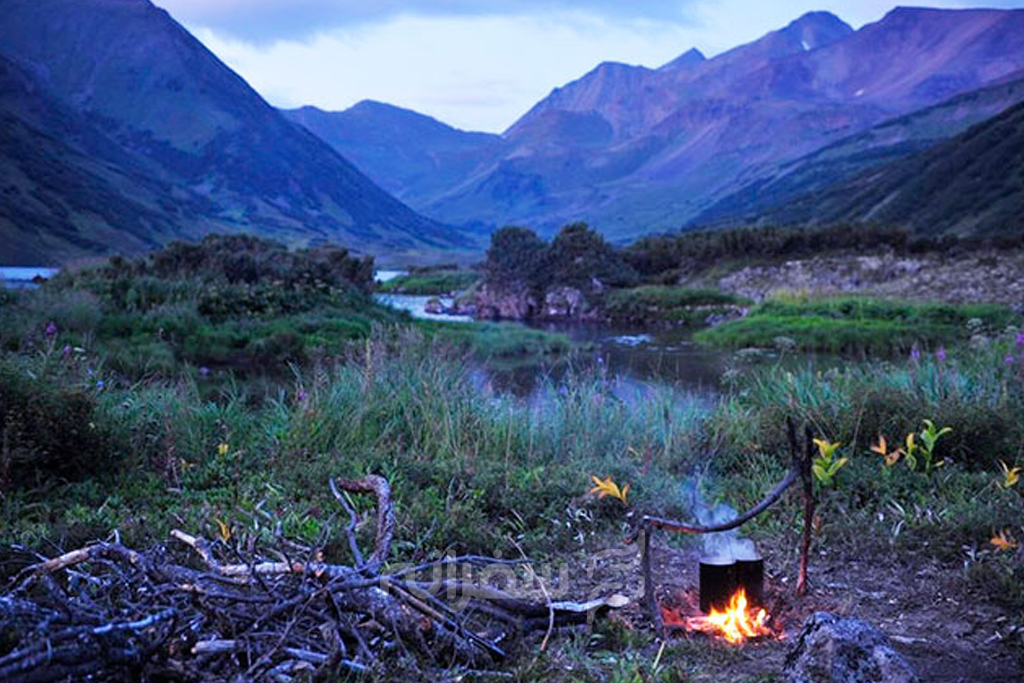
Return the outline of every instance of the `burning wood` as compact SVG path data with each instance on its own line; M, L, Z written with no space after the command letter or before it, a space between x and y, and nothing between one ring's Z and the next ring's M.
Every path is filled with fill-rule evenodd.
M701 631L723 636L730 643L741 643L748 639L768 635L772 632L767 628L768 612L760 607L756 612L748 606L746 591L741 588L732 595L726 608L722 611L713 608L706 616L693 617L686 619L685 626L688 630Z
M714 607L706 614L702 614L697 607L697 596L691 591L674 596L675 606L661 605L660 610L661 619L666 627L689 632L700 632L736 644L769 636L776 637L776 632L771 628L772 620L767 609L750 603L745 589L739 588L730 597L727 602L721 609Z

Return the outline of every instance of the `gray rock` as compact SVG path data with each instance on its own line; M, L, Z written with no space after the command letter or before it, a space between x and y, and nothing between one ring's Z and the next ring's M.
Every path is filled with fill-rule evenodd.
M811 616L806 622L795 647L787 657L783 672L786 683L919 683L920 679L907 660L894 649L883 634L864 621L850 617L841 618L829 613L819 612Z
M546 293L544 303L544 317L551 319L563 318L570 319L580 317L586 309L586 301L582 293L577 289L563 286L553 288Z
M486 319L498 319L525 320L535 317L539 308L535 299L524 282L514 282L501 287L496 287L492 285L484 285L477 291L475 304L477 308L476 317Z

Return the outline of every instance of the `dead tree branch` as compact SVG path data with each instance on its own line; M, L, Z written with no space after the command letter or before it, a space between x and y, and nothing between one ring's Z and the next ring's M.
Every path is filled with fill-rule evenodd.
M482 557L447 558L383 574L396 528L389 482L377 476L360 479L331 482L332 491L349 513L348 537L354 560L352 566L321 561L321 550L278 541L277 547L235 546L175 530L170 535L177 543L140 552L117 543L97 543L27 566L0 595L0 623L11 646L0 658L0 679L6 683L45 683L58 681L167 679L200 683L223 683L240 680L287 682L312 672L331 680L344 672L368 672L396 653L410 653L425 670L453 663L471 667L487 666L507 656L507 642L585 621L588 616L628 603L621 595L584 602L539 600L471 581L437 578L443 568L454 578L459 566L479 566L489 561ZM364 562L355 539L357 516L341 492L374 494L377 505L377 525L374 549ZM520 562L494 561L512 568Z

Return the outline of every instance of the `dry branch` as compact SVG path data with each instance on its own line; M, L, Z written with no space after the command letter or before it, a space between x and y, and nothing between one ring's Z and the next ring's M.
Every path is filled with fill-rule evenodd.
M586 602L535 601L489 586L455 580L419 580L439 568L482 564L486 557L450 558L382 574L393 540L395 520L388 481L372 476L357 480L331 481L331 489L351 516L347 534L354 561L352 566L322 562L319 549L308 549L305 558L288 555L298 546L279 540L278 547L240 549L174 529L170 536L179 543L140 552L115 543L96 543L26 567L0 596L0 627L14 645L0 656L0 680L9 683L45 683L55 681L167 679L215 683L241 680L287 682L306 671L329 677L372 669L394 654L411 653L425 670L457 663L469 667L487 666L506 656L506 644L529 634L583 622L594 613L623 606L628 601L618 596ZM340 491L374 494L378 506L375 546L364 562L354 536L357 516Z

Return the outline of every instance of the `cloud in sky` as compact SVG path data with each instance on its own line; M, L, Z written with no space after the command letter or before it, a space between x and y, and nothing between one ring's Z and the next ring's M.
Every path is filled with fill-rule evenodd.
M830 10L855 27L880 19L893 5L892 0L646 0L630 3L602 0L543 2L539 0L372 0L156 0L274 105L288 107L310 104L329 110L344 109L362 99L375 99L414 109L465 129L502 131L553 88L579 77L604 60L658 66L694 46L711 56L783 26L809 10ZM1021 7L1024 0L998 0L988 6ZM931 6L960 7L966 4L953 0L935 0Z
M383 21L401 15L461 17L542 15L563 12L581 12L627 20L638 19L669 21L683 21L688 6L692 3L687 0L578 0L572 1L560 0L166 0L157 3L172 11L177 17L190 24L200 25L247 40L258 42L300 37L332 27Z

